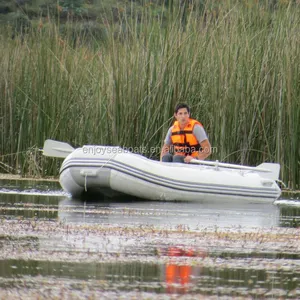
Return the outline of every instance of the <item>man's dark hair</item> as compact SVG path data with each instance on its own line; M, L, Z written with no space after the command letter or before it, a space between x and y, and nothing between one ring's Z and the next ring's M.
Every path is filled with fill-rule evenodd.
M189 114L190 112L190 108L187 104L183 103L180 103L176 105L175 110L174 109L175 114L177 114L179 109L186 108Z

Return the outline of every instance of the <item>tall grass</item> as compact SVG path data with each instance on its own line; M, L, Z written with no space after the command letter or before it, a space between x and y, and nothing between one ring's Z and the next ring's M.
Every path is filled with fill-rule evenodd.
M206 7L189 5L166 7L147 5L138 13L124 14L120 11L119 22L105 25L105 38L87 43L84 36L61 35L55 22L48 21L38 28L19 38L12 39L4 32L0 37L0 98L0 123L2 164L26 174L32 169L40 175L57 174L59 162L40 157L36 150L48 138L65 141L77 146L84 144L103 144L150 148L160 146L168 128L172 122L173 107L180 101L189 103L192 108L192 116L203 123L212 145L218 149L211 158L223 161L255 165L264 161L279 162L281 166L281 178L292 188L299 188L300 176L300 49L299 45L300 5L293 2L279 1L276 7L269 7L270 1L224 1L217 6L207 0ZM158 152L145 154L156 158ZM129 4L127 11L132 10Z

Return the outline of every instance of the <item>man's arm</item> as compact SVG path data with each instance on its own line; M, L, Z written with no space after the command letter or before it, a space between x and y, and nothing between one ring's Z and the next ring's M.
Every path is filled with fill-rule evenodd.
M208 140L208 139L205 140L200 143L200 145L202 149L202 150L199 151L198 159L200 160L204 160L205 159L209 156L210 156L211 152L211 146Z
M207 135L203 127L199 125L195 125L193 131L193 133L197 139L202 149L203 150L200 150L198 154L198 158L199 160L203 160L207 158L211 153L211 146L208 139ZM183 160L187 163L189 163L195 157L189 156L188 156Z
M164 144L162 148L160 157L160 161L162 161L162 158L165 154L169 153L172 142L171 138L172 130L172 126L168 131L165 139Z
M193 131L193 133L196 137L202 149L199 151L198 158L199 160L203 160L207 158L211 153L211 146L206 133L203 127L199 125L195 125Z

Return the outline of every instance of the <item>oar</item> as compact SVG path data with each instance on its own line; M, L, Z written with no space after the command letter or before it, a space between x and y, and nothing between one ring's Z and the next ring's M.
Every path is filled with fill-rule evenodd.
M252 167L239 165L226 163L221 163L217 161L210 161L198 160L195 159L191 160L191 163L207 165L211 166L227 168L235 169L248 170L252 170L262 172L272 172L272 171L268 169L264 169L256 167Z
M273 180L278 180L279 176L280 166L280 164L276 163L263 163L259 165L256 167L252 167L233 164L225 163L221 163L217 161L210 161L198 160L195 159L191 160L191 163L207 165L217 167L227 168L234 169L246 170L264 173L269 173L262 176Z
M256 167L252 167L233 164L225 163L221 163L217 161L208 161L192 159L190 163L206 165L225 168L245 170L253 171L263 173L267 173L263 175L264 178L268 178L274 180L278 180L279 177L280 165L275 163L263 163ZM45 141L43 149L43 155L51 157L65 158L71 153L75 150L72 146L67 143L49 139Z
M75 150L72 146L67 143L53 140L49 139L47 139L44 144L43 149L43 155L51 157L64 158L65 158L71 153Z

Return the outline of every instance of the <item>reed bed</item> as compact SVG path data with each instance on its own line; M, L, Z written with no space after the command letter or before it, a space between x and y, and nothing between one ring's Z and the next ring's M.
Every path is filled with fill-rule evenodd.
M159 148L172 121L173 108L177 102L186 102L191 105L193 117L202 121L215 150L211 158L222 161L256 165L264 161L281 163L281 178L290 188L299 189L300 175L300 49L299 45L300 5L295 1L278 1L275 6L270 7L270 1L225 1L216 5L214 1L207 1L205 6L196 5L190 4L175 5L167 7L146 3L140 11L134 11L130 4L119 10L118 21L114 23L102 22L105 26L101 40L94 38L92 33L74 35L66 23L65 33L61 34L58 23L49 18L25 34L14 38L5 30L0 36L0 94L0 140L1 166L9 171L41 175L56 175L60 162L41 156L37 149L42 146L45 139L50 138L68 142L75 146L86 144L117 145L147 149L143 154L154 158L159 156Z

